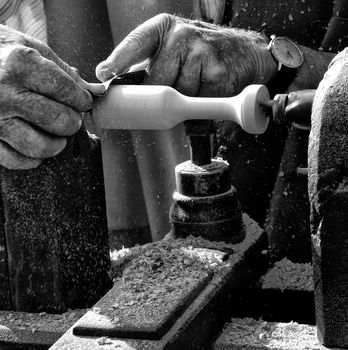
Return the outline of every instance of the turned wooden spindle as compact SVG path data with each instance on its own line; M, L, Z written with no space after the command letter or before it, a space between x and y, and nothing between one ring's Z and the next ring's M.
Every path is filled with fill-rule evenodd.
M265 111L265 106L271 103L267 88L263 85L249 85L237 96L225 98L189 97L181 94L173 88L166 86L142 85L119 85L110 87L106 96L95 101L92 112L97 127L104 129L123 129L154 130L169 129L182 122L188 120L202 119L229 120L237 123L247 132L253 134L261 134L267 129L269 118Z

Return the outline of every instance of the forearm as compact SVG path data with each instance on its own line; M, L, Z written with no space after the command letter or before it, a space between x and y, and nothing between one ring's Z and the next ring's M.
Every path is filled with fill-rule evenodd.
M294 81L289 87L289 91L299 90L306 89L315 89L323 78L324 75L327 70L330 63L336 54L327 52L317 51L311 49L303 46L300 46L302 52L304 57L304 62L300 68L297 78Z
M145 83L172 86L184 95L193 96L232 96L241 92L248 84L267 84L277 77L279 65L268 48L270 38L257 32L234 28L221 27L199 21L193 21L166 14L161 14L149 20L138 27L125 38L115 49L111 55L96 68L96 72L99 79L104 81L116 74L126 71L133 64L149 59L148 76ZM289 87L289 90L316 88L334 55L322 52L317 52L301 46L305 60L300 68L298 76Z
M243 58L245 64L240 66L240 68L246 65L250 65L254 64L257 68L253 80L245 80L238 85L236 90L241 90L246 85L254 83L259 84L266 84L276 77L278 70L278 64L268 48L270 40L267 36L256 33L232 29L222 29L230 35L230 40L235 43L231 46L238 46L243 49L247 48L248 55L244 57L238 51L233 53L225 50L225 55L229 56L228 60L232 63ZM318 86L335 54L321 51L317 51L301 45L298 45L303 53L304 61L299 70L297 75L292 84L288 86L288 91L307 89L314 89ZM235 45L238 40L244 41L243 45ZM246 77L247 75L242 70L240 76ZM237 81L239 77L234 77Z
M264 35L255 32L238 29L221 28L220 32L225 33L229 40L223 40L219 43L221 46L221 56L226 63L235 72L230 78L234 80L233 84L235 93L239 93L246 85L253 84L266 84L276 77L278 70L278 64L268 48L270 38ZM330 63L336 54L321 51L317 51L301 45L298 45L303 53L304 61L299 70L297 76L289 86L288 91L307 89L315 89L318 85L327 70ZM239 63L236 68L236 62Z

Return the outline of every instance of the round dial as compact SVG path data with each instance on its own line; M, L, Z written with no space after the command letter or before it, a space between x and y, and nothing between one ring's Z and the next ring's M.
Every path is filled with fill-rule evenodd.
M303 62L303 56L301 51L299 47L293 42L289 39L285 37L277 37L272 39L270 48L272 53L279 62L287 67L292 68L296 68L300 67Z

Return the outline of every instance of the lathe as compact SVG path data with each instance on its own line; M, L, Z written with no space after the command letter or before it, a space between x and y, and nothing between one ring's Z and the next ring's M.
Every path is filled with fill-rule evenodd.
M271 101L265 86L251 86L235 97L227 99L194 98L184 97L169 87L124 85L119 85L111 86L106 96L96 103L93 113L98 128L167 128L184 120L186 133L190 137L191 159L178 165L175 170L177 188L174 194L169 219L173 228L165 239L140 249L130 265L131 270L115 281L114 287L63 336L51 349L58 350L73 346L93 349L104 344L122 348L147 349L198 349L205 345L237 308L238 292L257 279L267 265L265 250L267 246L265 233L254 220L242 213L235 190L231 183L228 164L220 157L212 157L211 146L212 118L230 118L251 132L260 133L265 131L270 117L275 113L283 123L293 108L306 109L308 118L314 92L279 96Z
M177 106L170 106L172 99L167 100L167 108L173 108L169 114L171 123L184 121L186 132L190 139L191 159L176 166L176 181L177 189L174 194L170 217L172 230L165 240L141 247L130 270L121 278L116 280L113 288L60 339L51 348L57 350L75 348L98 349L102 344L127 349L197 349L204 345L219 333L224 322L229 321L231 317L251 317L248 313L241 313L238 303L242 302L244 312L257 304L257 298L243 300L242 294L249 290L250 283L254 283L267 268L265 232L251 219L241 211L236 192L231 183L227 161L223 161L223 148L215 158L211 152L212 119L229 118L250 131L257 133L264 131L270 118L281 123L292 123L300 128L309 129L312 102L315 91L303 91L269 98L265 86L249 87L236 97L224 99L223 115L213 112L219 109L219 99L186 98L167 87L139 86L145 90L140 99L152 90L160 93L154 94L148 110L165 120L157 127L165 128L173 124L165 124L166 115L153 108L153 104L160 107L162 94L176 95L179 101L184 101L178 107L186 117L174 114ZM146 119L137 123L137 112L144 116L147 99L143 99L142 104L134 102L140 96L128 95L128 104L122 104L122 96L118 100L109 97L114 93L121 94L125 91L142 91L126 84L118 86L111 86L107 96L99 100L93 112L97 126L111 128L117 125L147 128ZM190 119L195 112L191 105L199 108L200 104L210 106L206 119ZM228 328L243 327L249 330L249 325L234 319ZM266 335L268 325L265 321L257 327ZM104 118L103 107L117 110ZM123 120L127 115L134 116L135 120ZM155 121L149 114L149 125ZM213 349L220 349L217 341ZM255 302L248 308L245 303ZM264 311L259 315L268 317ZM299 332L300 328L291 326ZM243 114L246 109L251 113ZM310 294L308 300L314 300Z
M190 160L175 166L176 190L173 195L173 203L170 211L171 233L178 237L185 237L191 234L208 238L212 240L223 240L235 243L241 241L244 237L242 226L242 213L236 194L236 190L232 185L227 162L220 157L213 157L211 147L211 136L213 132L213 120L228 120L237 123L247 132L253 134L261 134L265 132L272 117L277 123L293 123L310 126L311 104L316 90L307 90L294 93L277 95L272 100L265 85L249 85L237 96L225 98L191 97L185 96L168 86L141 85L146 71L139 71L124 74L105 83L108 90L107 94L95 102L92 113L97 127L104 130L117 129L161 130L169 129L182 122L185 124L185 130L190 140Z

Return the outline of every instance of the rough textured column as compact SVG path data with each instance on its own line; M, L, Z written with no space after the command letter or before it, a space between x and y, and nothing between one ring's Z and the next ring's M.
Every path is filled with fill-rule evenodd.
M286 257L293 262L307 262L311 260L311 255L309 225L309 204L308 199L307 176L299 173L298 168L303 169L307 168L307 156L308 136L309 132L305 130L300 130L292 127L289 132L281 162L280 169L270 203L269 215L269 219L266 225L266 230L269 242L269 251L272 262L278 261Z
M69 138L67 148L56 157L43 162L39 168L27 171L12 171L0 169L1 196L4 208L4 220L5 238L0 237L0 246L4 243L8 259L9 290L12 309L27 311L63 311L67 308L82 308L92 305L110 288L110 280L108 276L109 260L108 232L106 222L100 144L88 137L86 131L82 130L76 136ZM105 1L91 0L62 1L46 0L45 7L47 18L49 44L58 55L69 64L78 68L85 79L94 80L94 70L97 63L106 57L112 51L112 42ZM6 286L6 277L0 276L0 287ZM7 256L0 251L1 258ZM1 268L6 268L1 260Z
M8 266L7 252L6 243L6 238L4 226L3 215L0 215L0 310L11 310L10 291L9 285ZM3 206L0 200L0 213L3 214Z
M315 286L316 316L319 340L326 346L348 348L348 206L348 53L347 49L335 57L318 89L313 103L312 122L312 127L309 144L309 194L311 205L311 225Z
M103 186L101 172L100 150L94 146L82 130L75 138L71 139L66 149L58 156L43 163L39 168L26 171L12 171L2 168L0 172L0 177L5 220L6 247L8 256L9 280L12 309L24 311L64 311L68 308L83 308L99 299L110 287L108 276L109 259L108 238L104 211Z

